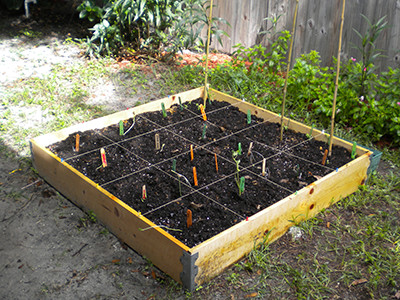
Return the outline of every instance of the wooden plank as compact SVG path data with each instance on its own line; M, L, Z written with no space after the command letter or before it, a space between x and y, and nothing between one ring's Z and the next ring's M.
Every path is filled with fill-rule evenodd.
M146 104L126 110L118 112L99 118L83 123L78 124L64 129L34 138L35 142L41 146L46 147L50 145L63 140L67 138L69 135L79 131L84 131L104 128L111 125L116 124L121 120L132 118L134 114L138 114L146 112L161 110L161 103L164 103L167 110L171 105L180 103L178 99L180 96L183 103L195 99L202 98L204 87L193 89L174 95L150 102Z
M247 110L250 109L251 113L256 116L273 123L280 123L280 116L277 114L259 107L253 104L246 102L240 100L236 98L226 94L210 88L209 91L212 98L219 101L225 101L234 104L238 107L241 112L247 113ZM308 126L294 120L289 119L286 117L284 117L284 125L288 126L289 129L306 134L310 134L311 127ZM344 140L334 136L333 144L337 146L343 147L350 151L352 150L353 144ZM320 130L314 128L312 135L316 140L327 142L329 134L325 134ZM362 155L370 151L362 147L357 146L357 156Z
M139 253L147 257L158 267L177 281L181 283L180 274L182 271L182 265L180 259L184 251L188 251L189 248L160 228L156 228L146 229L156 225L151 222L114 196L109 193L84 176L66 163L60 161L60 159L46 149L42 148L35 140L31 140L31 144L34 166L42 177L55 188L78 206L85 210L93 211L101 222L120 239Z
M196 263L199 268L199 272L196 278L196 283L201 284L215 276L250 252L257 243L263 241L264 235L269 232L268 241L271 242L283 235L294 222L298 222L312 217L324 208L328 207L333 203L350 194L357 190L358 186L365 182L367 169L370 163L369 154L365 154L339 169L339 172L333 172L321 179L299 191L297 194L293 194L277 203L250 217L248 221L244 221L191 249L191 253L198 253L199 257Z

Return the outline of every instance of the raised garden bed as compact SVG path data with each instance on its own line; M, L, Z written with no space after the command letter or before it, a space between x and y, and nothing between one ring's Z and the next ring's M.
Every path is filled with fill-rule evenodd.
M319 211L356 190L366 180L372 152L357 146L355 159L351 158L352 144L335 137L333 151L326 164L322 165L327 136L322 132L285 118L284 141L279 140L280 116L211 89L210 98L206 105L206 122L199 109L204 89L199 88L43 136L31 140L33 160L40 175L80 207L93 211L104 224L121 239L190 290L216 275L249 252L255 244L267 236L272 241L282 235L293 223L312 217ZM100 149L104 150L108 166L103 165ZM198 185L194 183L193 167L196 168ZM76 147L76 135L79 134L79 151ZM162 102L166 109L166 116L161 111ZM188 226L188 214L193 216ZM245 190L239 188L241 180Z

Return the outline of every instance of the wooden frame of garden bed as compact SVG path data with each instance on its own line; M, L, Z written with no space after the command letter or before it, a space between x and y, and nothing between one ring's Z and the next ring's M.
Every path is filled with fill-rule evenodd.
M34 166L42 177L55 188L82 209L93 211L101 222L122 241L149 259L159 268L190 290L212 278L250 252L254 246L266 237L269 242L276 240L285 233L294 221L298 222L312 217L324 208L354 192L365 183L372 153L363 147L357 147L357 158L349 163L269 207L191 249L162 229L157 227L144 231L139 230L156 225L120 200L83 175L50 151L45 147L67 138L71 133L103 128L140 113L159 110L163 101L167 109L172 105L178 103L178 96L184 102L203 97L204 88L198 88L123 111L35 138L30 141ZM281 119L278 115L243 101L238 104L239 109L246 114L249 108L253 115L278 123ZM212 100L226 101L235 104L240 100L212 89L208 91ZM289 128L306 134L310 132L310 127L285 118L284 122ZM334 137L333 144L341 146L351 151L352 143ZM314 128L312 133L315 138L326 141L326 136Z

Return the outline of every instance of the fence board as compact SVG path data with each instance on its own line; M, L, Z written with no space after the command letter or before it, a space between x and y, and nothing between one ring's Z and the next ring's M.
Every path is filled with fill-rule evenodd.
M212 15L225 18L232 26L221 26L231 37L223 37L223 46L218 45L214 40L212 44L213 48L223 52L232 53L234 50L233 45L240 43L247 48L259 43L268 46L268 36L258 34L271 26L271 21L265 19L266 17L277 16L281 15L278 23L277 30L291 30L296 0L214 0L215 7ZM400 0L347 0L343 32L342 51L343 59L347 61L351 56L361 60L361 54L354 46L360 46L361 42L354 29L363 34L368 30L368 23L361 16L362 12L372 23L376 23L381 17L386 16L389 25L382 33L376 43L377 48L382 49L385 56L378 59L375 63L380 70L384 70L389 66L393 68L400 67ZM294 45L294 57L298 57L302 54L315 50L321 54L322 65L333 65L332 57L337 55L337 48L339 36L339 29L342 0L300 0Z

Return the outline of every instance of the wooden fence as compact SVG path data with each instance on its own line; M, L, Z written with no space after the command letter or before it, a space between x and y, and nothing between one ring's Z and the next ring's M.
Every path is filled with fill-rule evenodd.
M231 27L221 24L220 28L225 30L230 37L223 37L223 43L222 47L213 40L212 47L223 52L232 53L236 44L240 43L247 48L257 44L268 45L268 34L259 34L270 28L272 22L268 18L280 16L277 25L277 31L286 30L291 31L296 0L214 0L213 16L223 18L229 22ZM369 27L368 23L361 15L365 15L373 25L384 15L389 26L381 33L376 43L376 47L383 50L384 57L377 59L375 63L380 70L384 70L389 66L393 68L400 67L400 0L347 0L344 23L342 46L342 59L346 60L352 57L361 60L361 52L354 47L361 45L361 40L355 33L354 29L362 34L366 33ZM299 0L299 6L293 53L294 57L298 57L302 54L315 50L319 52L322 60L322 65L332 65L332 58L337 56L341 10L343 0Z

